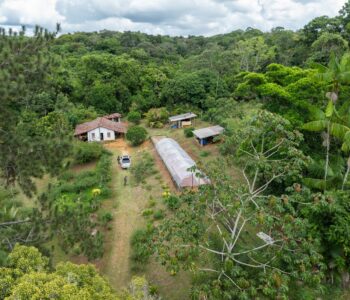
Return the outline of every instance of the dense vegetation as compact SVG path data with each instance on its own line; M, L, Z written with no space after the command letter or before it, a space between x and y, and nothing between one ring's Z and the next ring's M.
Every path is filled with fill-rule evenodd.
M24 32L0 31L0 83L1 99L0 122L0 176L3 181L0 193L0 266L0 286L1 298L17 299L26 296L43 298L52 293L62 298L83 295L86 299L107 299L116 297L102 278L88 266L79 267L68 263L49 271L46 259L34 248L21 247L17 244L33 245L49 256L51 250L43 244L54 239L64 250L85 254L90 260L103 256L103 236L100 230L113 216L97 217L97 210L109 192L111 157L98 144L82 145L71 141L73 126L102 114L120 112L133 124L126 136L133 146L142 143L148 135L143 126L162 128L170 113L196 112L202 119L225 126L225 131L218 161L205 167L212 181L209 186L177 196L166 193L163 200L168 212L158 211L147 229L136 232L132 240L134 252L131 257L139 263L145 263L152 254L174 275L182 268L194 273L192 297L216 299L314 299L328 293L336 297L350 288L350 276L350 156L350 1L335 18L318 17L296 32L279 27L265 33L253 28L210 37L193 36L187 37L154 36L136 32L114 32L108 31L55 35L37 27L33 37L27 37ZM139 183L153 164L152 158L144 157L132 170L135 181ZM46 193L36 196L35 180L47 174L57 178ZM14 185L37 200L34 208L25 207L15 197ZM70 163L85 163L97 160L96 169L75 174L69 172ZM232 165L242 170L242 182L232 182ZM261 231L273 239L264 243L257 235ZM71 284L71 275L75 281L82 280L80 285ZM40 285L39 293L33 285Z

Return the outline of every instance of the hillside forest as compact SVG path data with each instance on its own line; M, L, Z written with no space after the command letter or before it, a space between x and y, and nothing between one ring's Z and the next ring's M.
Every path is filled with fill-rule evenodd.
M0 30L0 299L178 299L143 271L151 263L165 269L174 282L185 278L188 285L180 299L350 299L350 0L335 17L319 16L296 32L278 26L267 33L251 28L208 37L199 36L177 37L131 32L102 31L61 34L59 24L55 33L36 26L33 35L28 35L24 26L21 31ZM215 146L215 154L200 149L198 165L212 181L196 190L173 191L162 184L151 156L146 153L139 156L128 174L131 183L150 195L148 205L137 218L143 218L142 228L133 232L130 245L134 277L123 287L111 284L111 279L118 281L118 276L102 272L98 262L113 253L113 244L105 241L113 230L112 222L119 219L106 204L112 197L133 201L143 193L126 195L112 188L115 183L114 153L101 144L80 142L72 136L76 125L115 112L121 113L130 126L126 138L131 149L143 149L152 133L165 132L169 115L196 112L200 123L220 125L226 129ZM191 138L191 130L177 130L183 141ZM264 244L256 235L260 231L274 239ZM83 257L83 262L69 261L69 255ZM153 185L144 181L147 177L160 179ZM64 259L56 258L60 252Z

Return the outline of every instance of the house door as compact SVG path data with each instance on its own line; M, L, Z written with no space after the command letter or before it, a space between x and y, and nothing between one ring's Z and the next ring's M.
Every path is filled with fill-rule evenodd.
M104 139L104 133L102 131L100 134L100 140L103 141Z

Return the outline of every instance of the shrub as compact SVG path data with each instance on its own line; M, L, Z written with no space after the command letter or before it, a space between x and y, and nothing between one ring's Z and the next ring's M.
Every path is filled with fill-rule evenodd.
M155 206L156 205L156 201L152 199L149 199L147 206L147 207L151 208Z
M99 220L104 226L108 224L107 223L113 220L113 216L112 213L108 212L102 212L99 216Z
M164 211L160 209L161 210L157 210L154 214L153 216L154 220L159 220L164 218Z
M77 164L81 164L93 161L99 159L105 151L102 145L96 142L87 143L85 142L79 142L75 144L74 149L74 162Z
M99 232L94 233L97 225L91 217L92 213L96 211L101 205L101 201L110 195L111 191L108 186L111 176L111 157L107 151L104 151L97 164L94 170L80 172L74 176L74 180L67 181L71 176L66 175L62 176L57 184L52 185L45 197L41 196L42 203L49 200L51 223L53 231L57 232L58 240L64 251L68 253L68 249L73 249L74 254L80 252L90 260L98 258L102 256L104 251L103 242L103 235ZM108 212L100 214L98 220L106 224L112 219L112 215ZM80 248L74 248L78 244Z
M194 136L193 132L194 128L193 127L189 127L184 129L184 133L185 137L189 138Z
M70 180L74 179L75 175L72 171L66 171L62 173L61 173L58 178L59 180L66 181L72 181Z
M82 248L84 252L87 256L89 260L93 260L102 257L104 252L103 241L103 234L99 232L94 236L90 235L90 237L86 239L82 242Z
M179 208L181 204L181 202L179 198L177 196L173 195L170 195L166 197L165 196L164 201L169 209L174 210Z
M133 123L135 124L139 124L141 119L141 113L137 111L130 111L127 116L128 121Z
M210 154L210 152L208 151L201 151L199 155L202 157L208 157Z
M145 140L147 136L147 132L146 129L140 126L133 126L129 128L126 134L126 139L130 142L132 146L137 146L143 143Z
M146 114L147 125L152 128L162 128L167 121L169 116L169 112L163 107L159 108L153 108L149 110Z
M153 227L149 227L146 229L142 229L136 230L133 234L131 238L131 242L132 250L131 259L135 262L141 264L145 264L148 262L149 258L152 254L152 250L151 245L153 233L154 230Z
M151 209L147 209L142 212L142 216L147 217L153 214L153 210Z
M140 159L137 160L132 166L130 170L131 173L133 177L137 184L138 184L143 181L149 176L155 173L156 171L154 167L154 160L152 156L149 153L145 152Z

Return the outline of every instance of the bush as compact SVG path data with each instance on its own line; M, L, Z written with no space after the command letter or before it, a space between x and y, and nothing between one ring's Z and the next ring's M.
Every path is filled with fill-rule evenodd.
M210 154L210 152L208 151L201 151L199 155L202 157L208 157Z
M135 124L139 124L141 119L141 113L137 111L130 111L127 116L127 120L130 122L134 123Z
M131 238L131 242L132 250L131 259L135 262L141 264L146 264L148 261L153 252L151 246L153 231L153 227L148 227L150 228L136 230L133 234Z
M147 209L142 212L142 216L147 217L153 214L153 210L151 209Z
M148 204L147 202L147 207L151 208L155 206L156 205L156 201L152 199L149 199Z
M130 142L132 146L137 146L143 143L145 140L147 136L147 132L146 129L140 126L133 126L129 128L126 134L126 139Z
M170 195L166 197L165 196L164 201L169 209L174 210L179 208L181 204L181 202L179 198L177 196L173 195Z
M74 179L75 175L72 171L66 171L62 173L61 173L58 178L59 180L66 181L72 181L70 180Z
M96 212L101 205L101 201L110 195L111 191L108 186L111 176L111 157L108 151L104 151L97 164L95 170L83 171L73 176L75 180L71 180L71 174L68 173L60 177L58 184L53 184L45 197L41 197L40 202L49 201L50 210L51 224L54 232L57 232L58 241L64 251L68 253L68 249L72 249L75 254L80 252L90 260L102 257L104 249L103 244L103 235L99 232L93 233L98 225L105 225L112 219L112 215L108 212L101 212L98 217L98 222L91 218L92 213ZM77 245L81 247L73 249Z
M146 114L147 125L152 128L162 128L164 125L168 120L169 116L169 112L163 107L159 108L153 108L149 110Z
M85 142L79 142L75 144L74 149L74 162L77 164L81 164L90 162L99 159L105 151L102 145L96 142L87 143Z
M137 184L144 181L147 177L155 173L156 171L154 167L154 162L153 158L149 153L145 152L139 160L133 164L130 170L131 173Z
M153 216L154 220L160 220L164 218L164 211L160 209L161 210L157 210L154 214Z
M113 216L112 213L108 212L104 212L99 215L99 220L104 226L108 224L107 223L113 220Z
M193 132L194 128L195 127L189 127L184 129L184 133L185 137L189 138L194 136Z

